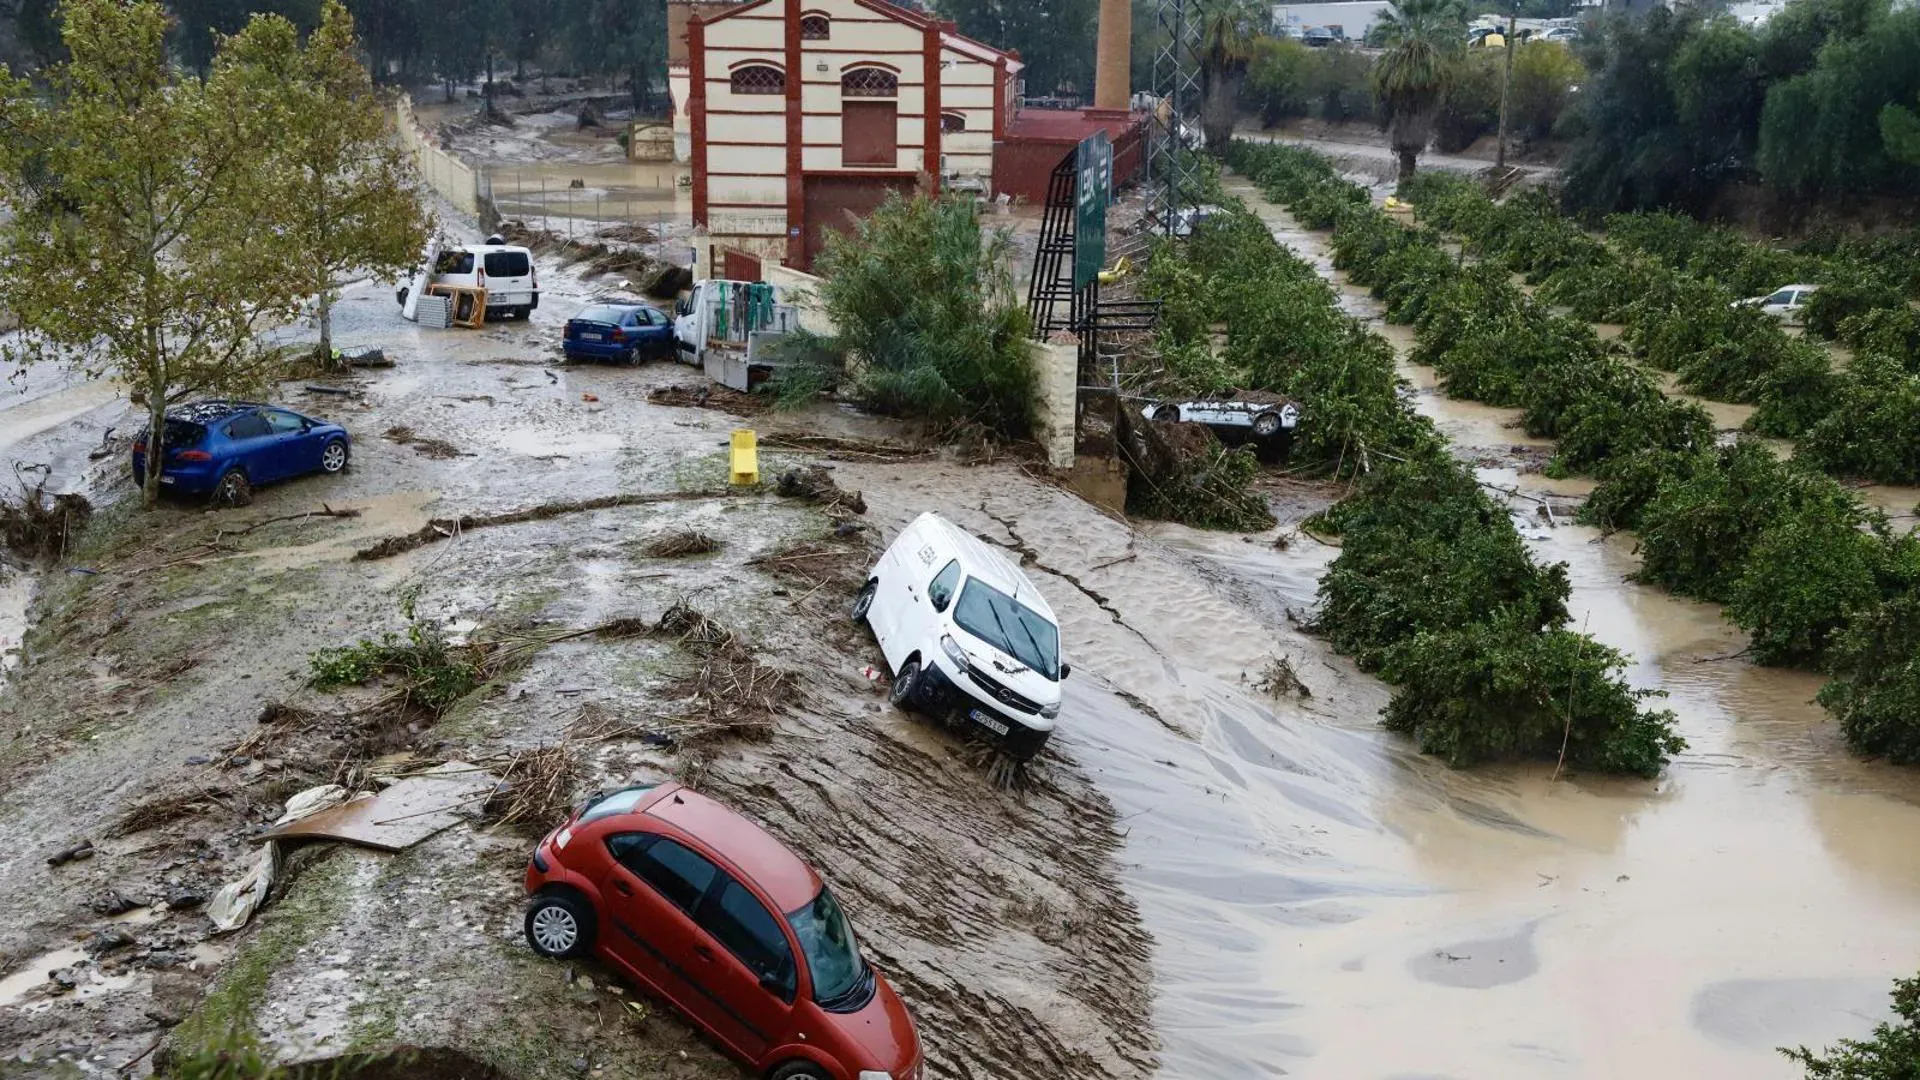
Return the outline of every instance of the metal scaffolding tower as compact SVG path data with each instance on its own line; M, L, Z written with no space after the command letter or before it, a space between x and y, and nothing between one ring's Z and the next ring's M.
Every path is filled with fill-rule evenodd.
M1199 52L1201 26L1197 0L1154 0L1157 43L1152 58L1152 93L1157 100L1147 146L1148 215L1159 231L1171 235L1178 211L1191 203L1193 160L1187 141L1197 129L1197 111L1201 99Z

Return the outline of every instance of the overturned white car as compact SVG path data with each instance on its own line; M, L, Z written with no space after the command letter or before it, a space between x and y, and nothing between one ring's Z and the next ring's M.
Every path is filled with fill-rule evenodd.
M1207 426L1226 444L1251 442L1263 456L1284 456L1302 414L1298 403L1281 395L1255 391L1244 391L1226 396L1148 403L1141 412L1149 419L1156 421L1197 423Z

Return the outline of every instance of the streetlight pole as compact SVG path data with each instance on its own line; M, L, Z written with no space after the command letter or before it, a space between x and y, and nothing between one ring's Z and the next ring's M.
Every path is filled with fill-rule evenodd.
M1517 2L1510 7L1505 42L1504 72L1501 91L1496 156L1496 168L1504 168L1506 164L1509 112L1509 103L1514 53L1517 46L1516 36Z

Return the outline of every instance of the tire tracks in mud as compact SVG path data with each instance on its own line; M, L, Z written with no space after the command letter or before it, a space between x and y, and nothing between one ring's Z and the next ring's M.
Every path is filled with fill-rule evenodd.
M985 1080L1014 1076L1085 1080L1152 1076L1157 1064L1157 1038L1151 1028L1151 943L1136 906L1119 883L1116 858L1121 842L1113 807L1072 763L1049 750L1032 766L1024 793L996 792L945 733L890 732L877 701L844 703L841 687L808 677L807 705L786 716L771 745L745 747L710 762L702 782L707 791L741 804L788 845L809 853L846 903L870 951L916 1013L933 1075Z

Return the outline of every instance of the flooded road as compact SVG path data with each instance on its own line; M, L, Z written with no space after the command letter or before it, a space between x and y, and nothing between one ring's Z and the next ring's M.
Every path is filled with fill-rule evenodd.
M1050 536L1042 556L1102 595L1103 605L1055 599L1071 649L1092 677L1071 686L1067 744L1115 802L1126 838L1126 877L1153 935L1163 1077L1220 1078L1277 1075L1386 1078L1627 1077L1791 1078L1800 1075L1773 1047L1864 1035L1886 1012L1886 988L1920 962L1920 775L1853 760L1812 698L1818 678L1725 660L1745 643L1714 609L1627 582L1636 564L1631 538L1568 526L1525 530L1538 558L1569 563L1574 623L1629 656L1632 682L1664 691L1691 746L1656 783L1552 777L1550 766L1450 771L1375 728L1385 690L1288 624L1280 607L1304 607L1329 550L1296 543L1289 551L1162 527L1135 560L1095 572L1125 541L1080 532ZM1491 410L1421 392L1418 406L1462 442L1461 451L1526 442ZM1273 652L1288 655L1314 697L1274 702L1245 682ZM1324 267L1324 243L1239 187L1287 244ZM1538 475L1485 473L1534 494L1560 488ZM1046 518L1023 506L1022 532L1031 544L1048 535ZM1235 602L1258 591L1279 596L1264 608ZM1370 314L1366 296L1344 289L1351 309Z

